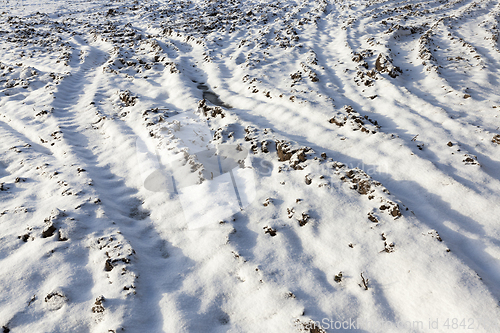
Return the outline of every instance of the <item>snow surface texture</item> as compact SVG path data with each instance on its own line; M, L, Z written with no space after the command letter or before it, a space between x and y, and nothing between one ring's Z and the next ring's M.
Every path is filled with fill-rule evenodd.
M500 314L500 83L499 2L486 0L420 1L204 1L3 1L0 9L0 327L6 332L498 332Z

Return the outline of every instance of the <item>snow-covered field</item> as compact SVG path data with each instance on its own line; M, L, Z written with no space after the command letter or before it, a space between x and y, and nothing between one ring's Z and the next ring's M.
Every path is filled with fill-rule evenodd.
M357 0L226 1L222 0L76 1L0 1L0 328L7 332L500 332L500 2L487 0L422 1Z

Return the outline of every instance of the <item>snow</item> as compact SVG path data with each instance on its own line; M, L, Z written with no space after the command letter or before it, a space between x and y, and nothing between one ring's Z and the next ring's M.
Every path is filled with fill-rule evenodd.
M255 1L48 1L26 0L0 3L0 328L5 332L319 332L349 331L370 332L496 332L500 315L500 157L499 30L500 4L490 0L422 1L320 1L286 0L278 3Z

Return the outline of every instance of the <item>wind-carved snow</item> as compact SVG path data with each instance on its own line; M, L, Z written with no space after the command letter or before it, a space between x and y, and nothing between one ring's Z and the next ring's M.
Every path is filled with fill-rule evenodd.
M498 26L500 7L496 1L285 1L279 3L175 0L142 2L35 1L5 1L0 7L4 20L0 21L0 311L0 326L4 332L222 332L332 332L338 330L368 332L493 332L498 330L500 291L500 205L500 97L498 93L500 51Z

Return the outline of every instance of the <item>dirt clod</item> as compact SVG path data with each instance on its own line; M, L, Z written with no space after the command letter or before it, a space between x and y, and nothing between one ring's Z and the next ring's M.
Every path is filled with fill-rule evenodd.
M265 234L268 234L273 237L276 236L276 230L270 227L269 227L265 226L267 227L262 228L265 229Z
M105 263L105 265L104 270L107 271L111 271L114 267L112 263L111 259L107 259Z
M53 236L56 230L57 230L55 226L54 226L52 222L51 222L45 226L42 232L42 238L45 238Z
M492 140L492 142L497 144L500 145L500 134L495 136L494 136Z
M104 312L105 308L104 308L103 304L105 300L104 296L100 295L102 296L97 297L95 303L93 304L95 304L92 308L92 312L95 313L100 313Z
M302 217L299 219L297 219L299 223L300 226L305 226L307 223L310 217L307 213L302 213Z
M395 78L400 74L402 74L402 70L398 67L393 65L392 61L389 57L384 55L385 54L380 53L376 60L375 67L378 72L383 73L388 73L389 77Z
M376 223L378 223L379 222L377 218L376 217L371 214L373 213L368 213L368 218L371 222Z

